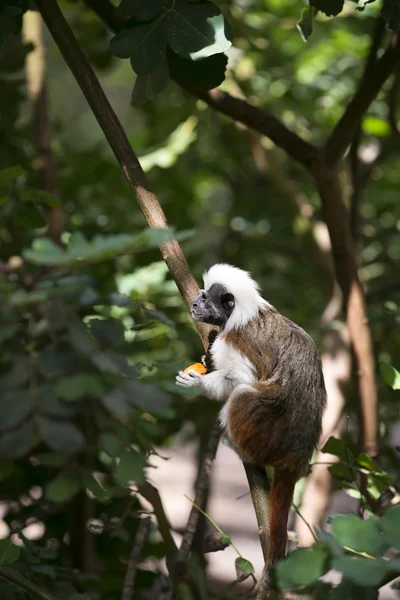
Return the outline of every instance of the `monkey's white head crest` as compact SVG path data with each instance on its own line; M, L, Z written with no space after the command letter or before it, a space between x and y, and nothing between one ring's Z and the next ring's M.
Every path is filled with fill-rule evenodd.
M235 304L233 311L226 324L225 329L230 330L245 326L250 321L258 315L259 311L271 305L261 296L259 284L253 280L248 272L227 264L215 264L207 271L203 275L204 286L207 291L214 284L221 284L225 286L228 292L234 296Z

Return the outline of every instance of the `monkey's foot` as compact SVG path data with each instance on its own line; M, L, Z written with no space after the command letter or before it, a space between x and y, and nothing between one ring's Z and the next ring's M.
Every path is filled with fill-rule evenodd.
M176 377L176 383L181 386L186 387L199 387L201 384L201 377L203 377L193 370L186 371L180 371Z

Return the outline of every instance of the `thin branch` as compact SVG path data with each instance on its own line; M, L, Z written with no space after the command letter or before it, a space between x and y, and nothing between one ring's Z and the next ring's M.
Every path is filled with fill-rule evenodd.
M301 138L295 133L290 130L276 117L272 114L250 104L246 101L232 96L218 88L208 91L201 91L191 88L187 88L189 92L205 102L219 112L228 116L234 120L242 123L252 129L268 137L278 146L284 150L293 158L305 166L309 166L316 157L317 153L317 149L311 144Z
M158 490L151 484L148 482L139 488L139 492L152 506L154 510L154 513L157 519L159 530L165 546L167 556L167 560L173 562L177 554L178 549L171 533L171 527L165 512Z
M377 60L367 69L362 78L357 90L347 107L343 115L335 127L327 141L324 148L325 157L327 164L333 165L339 162L354 137L360 122L367 109L391 74L397 62L400 58L400 44L395 35L381 58Z
M31 595L31 596L40 600L57 600L56 597L42 590L23 576L18 573L9 567L2 566L0 569L0 576L15 584L22 589L23 589Z
M149 530L151 522L149 518L142 518L140 521L138 530L134 542L127 568L122 592L121 596L121 600L132 600L134 592L134 587L136 572L143 550Z
M316 543L318 542L318 539L313 530L311 526L304 517L300 511L300 510L296 504L295 506L294 502L292 505L295 511L298 516L303 522L307 527L311 534L313 538Z
M147 179L135 153L132 148L127 137L94 72L78 44L75 37L60 10L56 0L37 0L36 4L64 59L75 77L120 165L130 187L149 226L156 229L168 227L168 222L157 198L151 190ZM173 240L165 243L160 246L162 256L188 308L198 293L198 286L191 273L186 260L178 243ZM207 335L208 327L201 324L195 323L204 345L207 345Z
M216 422L209 438L207 446L199 473L196 486L194 502L192 506L188 521L184 532L180 549L180 553L181 557L189 555L197 528L200 521L201 514L195 506L204 507L206 497L209 486L209 480L213 461L217 450L220 437L220 430L218 422Z

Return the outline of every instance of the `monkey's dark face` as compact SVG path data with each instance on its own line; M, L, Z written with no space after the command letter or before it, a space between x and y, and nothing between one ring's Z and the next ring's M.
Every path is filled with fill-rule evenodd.
M214 284L206 291L202 289L198 297L193 301L191 313L194 320L219 326L225 325L234 310L235 304L234 297L222 284Z

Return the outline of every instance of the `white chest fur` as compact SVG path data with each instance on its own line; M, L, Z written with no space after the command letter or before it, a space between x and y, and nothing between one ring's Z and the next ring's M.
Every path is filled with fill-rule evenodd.
M212 345L211 352L212 357L215 370L220 370L227 371L227 377L234 383L233 388L240 384L247 383L251 383L257 380L254 366L251 361L232 345L227 343L223 337L219 336Z

